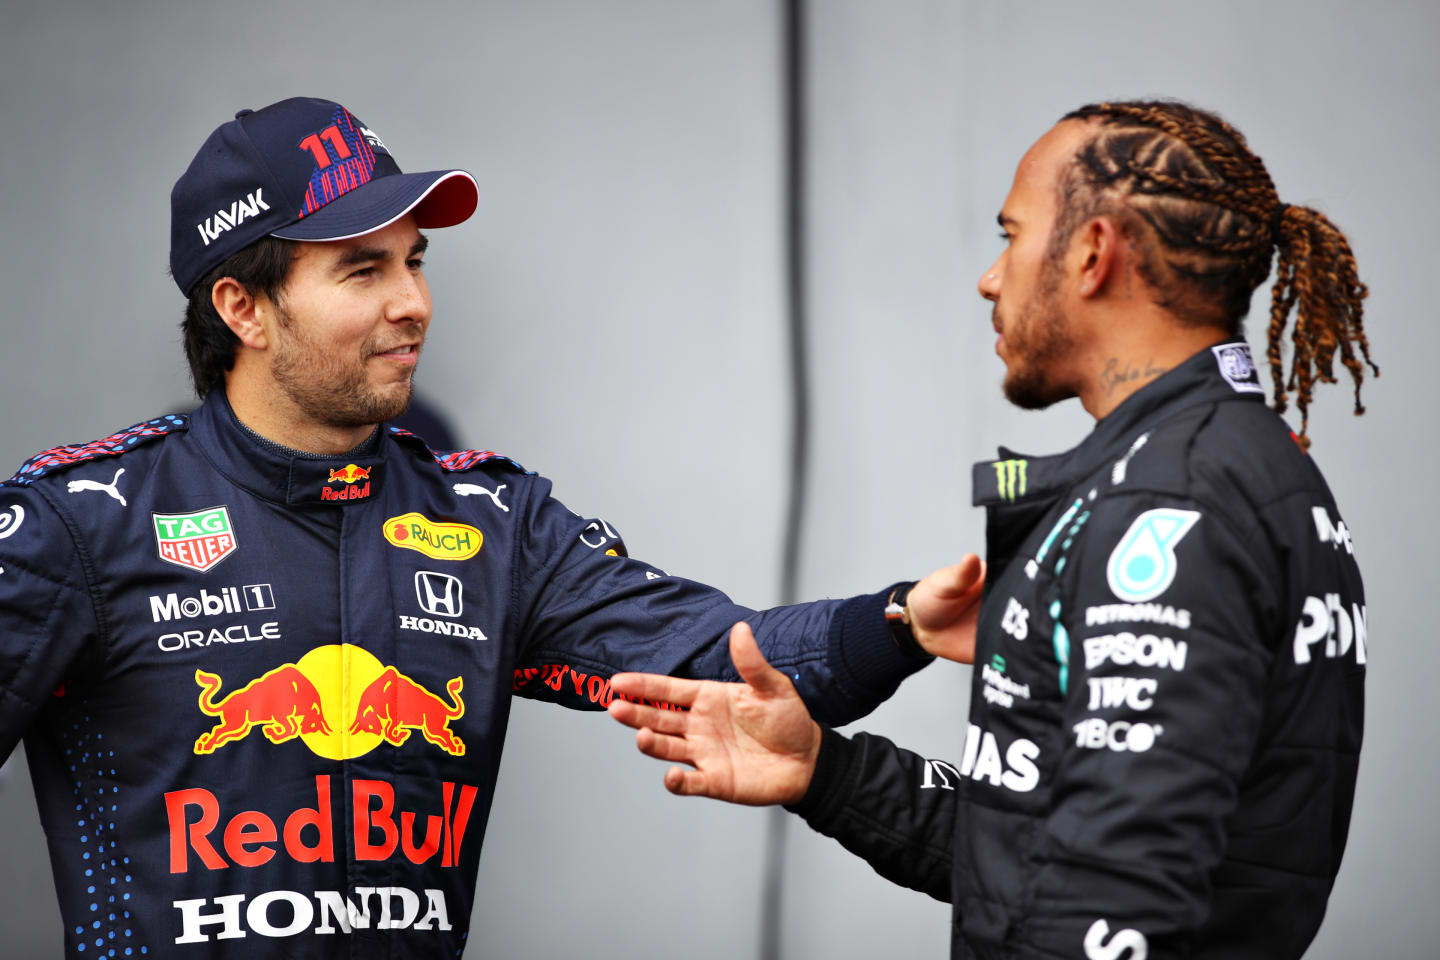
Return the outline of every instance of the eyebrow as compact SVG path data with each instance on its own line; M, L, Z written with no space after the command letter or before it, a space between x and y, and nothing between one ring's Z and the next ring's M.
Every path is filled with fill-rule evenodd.
M1019 226L1018 222L1012 217L1007 216L1002 212L996 216L997 224L1003 228L1008 229L1012 226Z
M389 251L379 247L365 246L352 248L340 256L335 262L333 270L339 272L351 267L364 263L374 261L385 261L389 259ZM422 233L412 245L405 258L412 258L428 250L429 240Z

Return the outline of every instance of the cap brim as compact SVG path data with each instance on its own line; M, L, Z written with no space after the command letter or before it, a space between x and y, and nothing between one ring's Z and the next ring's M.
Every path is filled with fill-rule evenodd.
M428 229L452 226L463 222L473 214L478 204L478 188L471 174L461 170L385 175L356 188L304 218L273 232L272 236L301 241L335 241L361 236L386 227L408 214L414 215L417 226Z

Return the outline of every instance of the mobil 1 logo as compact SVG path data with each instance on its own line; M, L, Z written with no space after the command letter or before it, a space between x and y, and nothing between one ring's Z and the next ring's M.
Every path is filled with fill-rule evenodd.
M238 586L224 586L215 591L201 590L196 594L184 595L174 592L161 595L150 595L149 600L153 623L167 622L251 611L275 610L275 603L271 584L266 583Z

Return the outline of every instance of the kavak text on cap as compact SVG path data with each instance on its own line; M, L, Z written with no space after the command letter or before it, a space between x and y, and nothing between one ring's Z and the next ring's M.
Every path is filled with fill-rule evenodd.
M370 233L410 213L421 228L449 227L467 219L477 207L478 191L473 177L462 169L403 174L381 139L340 104L317 98L291 98L254 111L242 110L211 134L172 190L171 272L177 284L187 297L197 282L235 253L267 235L303 241L339 240Z

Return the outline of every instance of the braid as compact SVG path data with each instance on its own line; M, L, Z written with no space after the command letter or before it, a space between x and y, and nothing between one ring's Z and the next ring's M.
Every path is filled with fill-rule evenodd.
M1356 414L1365 412L1359 395L1367 363L1377 377L1380 371L1371 360L1363 324L1363 299L1367 295L1347 239L1333 223L1315 209L1283 205L1264 164L1249 148L1242 134L1217 116L1176 101L1133 101L1090 104L1061 119L1098 120L1103 128L1077 152L1075 165L1061 178L1062 205L1051 248L1062 250L1076 226L1099 213L1112 214L1137 244L1140 274L1160 295L1160 303L1187 323L1221 325L1238 335L1253 292L1270 274L1272 250L1278 248L1266 352L1271 371L1277 412L1286 410L1288 393L1293 390L1302 417L1301 446L1308 448L1308 413L1315 381L1336 383L1333 368L1336 351L1353 379ZM1292 361L1287 382L1280 348L1290 311L1295 311Z

